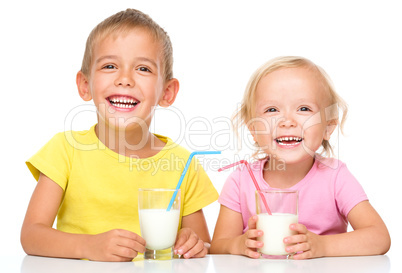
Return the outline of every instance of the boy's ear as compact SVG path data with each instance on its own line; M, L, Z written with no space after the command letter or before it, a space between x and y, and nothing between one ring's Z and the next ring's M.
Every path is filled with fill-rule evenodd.
M338 120L336 119L332 119L334 120L329 120L327 123L326 129L324 133L324 140L329 140L331 136L338 124Z
M159 105L162 107L167 107L174 103L175 100L177 96L179 89L179 82L177 79L173 78L166 83L164 87L164 91L161 100L159 101Z
M85 101L89 101L93 98L92 97L91 93L89 89L89 84L88 79L80 70L77 74L76 78L76 82L79 94L81 98Z

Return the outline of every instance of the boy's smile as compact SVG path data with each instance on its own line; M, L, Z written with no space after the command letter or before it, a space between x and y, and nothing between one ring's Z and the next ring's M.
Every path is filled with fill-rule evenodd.
M140 101L134 98L129 96L119 95L113 95L107 98L107 99L109 102L111 107L117 111L133 111L136 106L140 103Z
M92 48L92 62L87 76L81 70L77 74L77 85L81 98L87 101L93 100L97 110L98 125L96 129L97 137L108 147L117 152L126 156L133 155L140 157L149 157L155 155L166 144L148 131L154 114L154 110L157 106L168 107L173 103L180 87L176 78L166 79L164 73L165 69L164 62L164 52L160 40L156 39L150 30L140 27L124 27L102 37L97 37Z
M162 102L165 91L165 84L163 72L162 53L161 45L147 30L140 28L134 28L127 30L122 30L114 34L102 38L94 45L93 52L93 62L90 73L84 86L84 96L80 95L86 100L93 99L98 113L98 122L104 122L107 127L114 128L138 128L150 125L155 107Z

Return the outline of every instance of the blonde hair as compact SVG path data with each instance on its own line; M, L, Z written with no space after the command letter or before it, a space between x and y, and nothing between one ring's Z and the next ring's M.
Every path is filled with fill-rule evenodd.
M261 79L268 74L273 72L282 68L294 68L305 67L316 71L321 78L324 85L328 88L330 101L330 105L335 107L331 107L329 115L331 116L331 120L335 120L342 132L347 115L348 107L346 103L336 92L330 78L324 70L309 60L305 58L297 56L282 56L273 59L267 62L255 71L248 82L240 108L233 116L232 121L236 132L238 132L241 126L248 126L248 124L255 116L255 103L257 86ZM323 150L321 155L329 156L334 155L333 148L328 140L323 140L322 143ZM262 152L256 144L257 151L254 156L260 155ZM339 109L342 111L342 117L340 123L339 122Z
M127 9L127 10L119 12L109 17L97 25L91 32L87 39L86 46L81 68L81 72L88 77L90 76L90 70L93 60L93 49L95 44L101 40L112 34L127 32L135 28L143 28L149 31L156 41L160 42L163 50L163 72L165 81L169 80L173 78L173 51L170 39L166 32L155 22L147 15L135 9Z

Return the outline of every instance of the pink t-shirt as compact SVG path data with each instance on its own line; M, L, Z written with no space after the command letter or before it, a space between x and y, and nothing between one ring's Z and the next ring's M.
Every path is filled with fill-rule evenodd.
M312 168L304 178L288 190L299 190L299 223L303 224L312 232L321 235L336 234L346 232L348 223L347 216L351 209L359 203L368 199L363 189L359 183L349 171L344 163L335 159L325 159L317 156ZM242 214L243 222L243 233L248 229L248 221L251 216L256 214L255 195L255 187L245 166L241 166L234 171L228 178L223 188L219 199L219 203L233 210ZM266 160L259 160L250 165L258 184L261 189L274 189L263 179L263 170Z

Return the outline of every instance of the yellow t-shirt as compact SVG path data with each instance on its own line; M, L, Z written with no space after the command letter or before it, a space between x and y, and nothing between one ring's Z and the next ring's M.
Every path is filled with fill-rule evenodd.
M26 162L28 167L37 181L41 172L46 175L61 187L64 191L64 196L57 215L57 229L68 233L96 234L108 231L112 229L125 229L140 234L138 210L138 188L175 188L190 154L188 151L176 144L170 138L155 135L167 145L156 155L145 159L131 158L120 155L107 148L97 137L94 125L90 130L82 131L68 131L56 134L41 150ZM193 158L181 185L181 203L180 218L195 212L217 200L218 194L206 173L196 158ZM179 229L182 224L180 219Z

